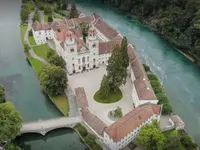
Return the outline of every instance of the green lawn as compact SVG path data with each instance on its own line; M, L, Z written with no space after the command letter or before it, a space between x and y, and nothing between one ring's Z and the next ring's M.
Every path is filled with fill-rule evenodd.
M33 36L28 36L28 38L31 46L32 45L37 45L35 41Z
M97 91L94 96L95 101L102 103L113 103L118 101L121 100L123 95L122 94L122 93L120 89L118 89L117 92L111 92L108 98L103 100L103 99L100 98L100 93L101 92Z
M31 57L32 56L28 56L28 58L33 68L36 72L38 74L45 65L45 64L40 61L36 59Z
M48 15L44 15L44 22L47 23L48 23Z
M65 96L58 96L54 97L50 97L55 103L60 110L62 111L65 116L68 116L69 109L68 98Z
M35 54L44 59L47 60L47 54L50 50L51 52L51 50L48 46L47 44L43 44L41 45L37 45L39 46L32 47L35 53Z
M20 33L21 41L23 45L25 44L24 37L25 34L28 27L27 25L21 25L20 28Z
M59 14L54 12L53 15L54 18L64 20L66 18L64 17Z

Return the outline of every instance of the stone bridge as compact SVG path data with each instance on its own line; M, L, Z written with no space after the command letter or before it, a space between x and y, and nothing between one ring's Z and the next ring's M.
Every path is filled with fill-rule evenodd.
M38 133L43 135L43 136L50 131L55 130L53 129L66 128L66 127L73 128L78 122L79 124L82 120L80 116L76 116L78 117L62 117L53 119L45 120L41 120L25 123L22 125L21 132L21 134L28 133Z

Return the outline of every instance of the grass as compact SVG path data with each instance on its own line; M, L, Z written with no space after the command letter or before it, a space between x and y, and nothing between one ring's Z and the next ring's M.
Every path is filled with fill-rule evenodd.
M33 47L33 49L35 53L35 54L44 59L47 60L47 54L50 50L51 52L51 50L48 46L47 44L43 44L38 46Z
M28 59L31 64L33 68L36 72L38 75L41 70L45 65L44 63L36 59L31 57L32 56L28 56Z
M101 99L100 97L100 93L101 92L97 91L94 96L95 101L102 103L113 103L118 101L121 100L123 95L120 89L119 89L115 92L111 92L109 96L107 96L109 97L105 99Z
M35 41L33 36L28 36L28 39L30 43L30 45L37 45Z
M68 98L65 96L57 96L55 97L50 97L61 111L62 111L65 116L68 116L69 109Z
M92 138L88 144L86 138L89 133L91 136L91 132L90 134L87 130L82 124L78 123L74 128L81 136L86 144L91 148L89 149L96 150L103 150L101 146L95 141L95 135L93 139Z
M44 22L47 23L48 23L48 15L44 15Z
M20 35L21 41L23 45L25 44L24 37L25 34L28 27L27 25L21 25L20 28Z
M64 17L59 14L54 12L53 15L54 18L64 20L66 18Z

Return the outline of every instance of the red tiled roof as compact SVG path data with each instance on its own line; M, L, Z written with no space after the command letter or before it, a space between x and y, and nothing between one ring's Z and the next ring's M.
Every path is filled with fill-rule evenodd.
M85 44L83 40L77 38L76 40L77 46L77 47L78 53L82 47L86 45Z
M115 141L119 141L125 137L126 136L132 131L138 127L149 118L155 114L155 115L159 115L161 111L161 106L159 105L152 104L148 103L140 106L134 109L127 114L125 116L118 120L110 126L107 128L106 128L105 132Z
M43 30L43 28L42 24L41 24L37 21L35 21L32 25L32 27L34 31L38 31Z
M84 108L88 107L87 97L86 96L85 91L83 87L79 87L75 89L76 99L77 103L80 108Z
M98 117L94 115L86 108L85 109L81 109L82 116L85 122L95 131L100 135L103 135L103 133L106 127L107 127L105 123L101 121Z
M117 36L118 34L118 32L112 28L99 18L98 20L94 25L96 28L108 38L111 39Z
M82 22L90 24L91 23L93 19L92 16L87 16L89 17L76 18L73 19L74 23L77 24L82 23Z
M120 45L121 45L121 40L114 40L106 42L102 43L99 43L99 54L102 54L111 53L114 48L117 44Z

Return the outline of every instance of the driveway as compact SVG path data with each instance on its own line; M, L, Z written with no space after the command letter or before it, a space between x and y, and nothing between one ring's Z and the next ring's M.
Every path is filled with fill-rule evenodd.
M131 80L129 77L125 86L123 86L120 88L123 94L123 98L119 101L111 104L104 104L96 102L93 98L94 94L99 90L101 81L103 77L104 74L106 74L106 68L103 64L100 68L92 70L88 72L85 72L69 76L68 75L69 81L68 79L70 87L72 87L73 90L78 87L84 87L86 93L89 106L89 110L94 114L100 118L105 124L109 126L110 125L114 122L107 117L107 116L110 110L112 110L118 107L118 106L122 108L123 115L127 114L129 112L133 109L133 102L131 97L131 93L132 87Z

